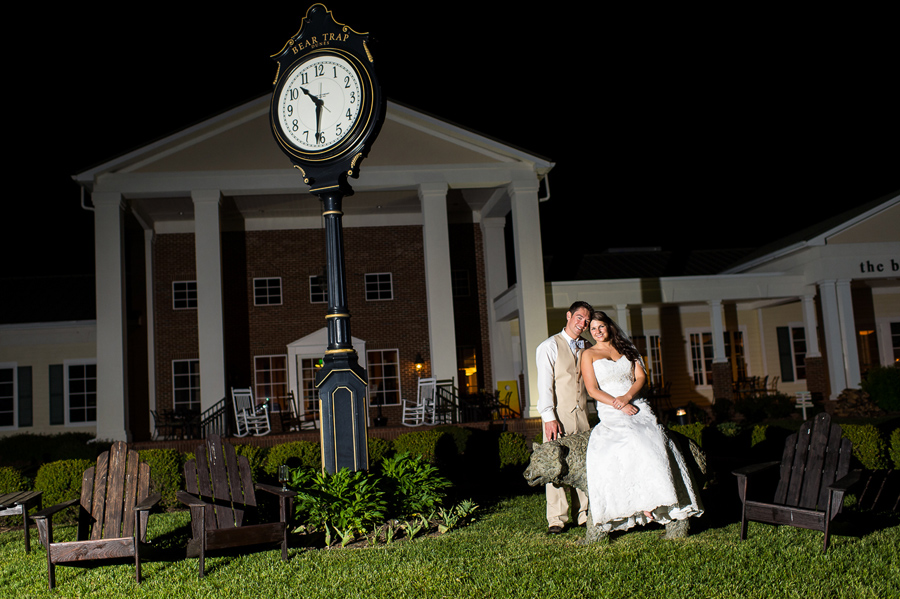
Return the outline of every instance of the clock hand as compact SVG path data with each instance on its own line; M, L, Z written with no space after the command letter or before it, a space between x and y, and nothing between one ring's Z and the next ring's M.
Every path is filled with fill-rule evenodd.
M315 139L318 144L321 140L321 124L322 110L323 104L320 99L316 104L316 123L317 127Z

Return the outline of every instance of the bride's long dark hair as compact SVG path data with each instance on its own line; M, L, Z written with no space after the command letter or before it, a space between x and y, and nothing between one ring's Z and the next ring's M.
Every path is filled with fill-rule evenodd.
M632 363L640 361L641 357L638 351L632 342L616 323L604 312L597 310L592 312L591 317L591 321L597 320L603 322L607 327L610 344L621 354L626 356Z

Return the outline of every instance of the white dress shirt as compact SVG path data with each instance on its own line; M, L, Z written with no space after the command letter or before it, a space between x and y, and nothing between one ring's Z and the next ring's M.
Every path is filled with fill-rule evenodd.
M546 422L557 420L556 409L556 400L554 390L554 367L558 354L557 343L554 335L540 344L536 350L538 395L537 408L542 420ZM575 340L563 329L562 334L569 344Z

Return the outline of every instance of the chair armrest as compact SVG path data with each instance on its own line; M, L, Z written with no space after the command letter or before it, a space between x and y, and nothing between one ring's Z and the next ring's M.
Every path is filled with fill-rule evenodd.
M293 490L288 490L286 491L279 487L265 484L257 483L255 486L256 489L264 491L278 496L284 498L292 498L298 495L298 492Z
M31 515L30 518L36 520L43 520L64 509L78 504L81 500L76 498L39 511Z
M859 481L861 477L861 470L853 470L837 481L828 486L830 492L840 491L844 492Z
M205 508L208 504L202 500L195 496L191 494L184 491L177 491L176 496L177 500L189 507Z
M775 466L780 465L781 461L772 461L746 466L733 471L732 474L740 478L752 476L753 475L767 470Z
M137 505L135 506L134 511L149 511L157 504L161 501L161 493L157 493L149 496Z

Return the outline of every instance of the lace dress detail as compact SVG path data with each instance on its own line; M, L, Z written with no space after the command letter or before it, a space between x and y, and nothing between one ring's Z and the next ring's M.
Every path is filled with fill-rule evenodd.
M695 485L679 450L667 436L646 401L642 398L631 401L639 410L633 417L598 401L597 406L600 422L591 432L586 459L590 505L593 522L605 531L626 530L638 524L645 524L649 522L643 511L652 512L654 522L664 523L702 514L703 509L695 490ZM595 360L592 365L600 388L614 397L627 393L633 382L632 363L623 356L617 361L606 359Z

